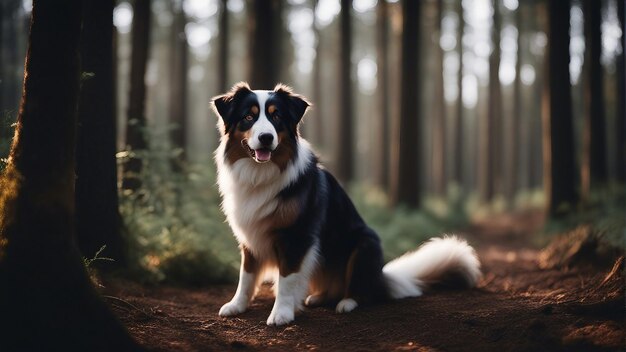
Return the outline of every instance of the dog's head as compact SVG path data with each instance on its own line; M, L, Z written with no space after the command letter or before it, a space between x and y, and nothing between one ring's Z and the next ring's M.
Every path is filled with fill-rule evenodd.
M226 159L232 163L242 158L251 158L258 163L275 162L282 170L293 157L297 149L298 125L310 104L303 97L293 93L290 87L280 84L272 90L251 90L247 83L237 83L228 93L213 98L212 103L215 111L221 118L218 127L226 143L225 152Z

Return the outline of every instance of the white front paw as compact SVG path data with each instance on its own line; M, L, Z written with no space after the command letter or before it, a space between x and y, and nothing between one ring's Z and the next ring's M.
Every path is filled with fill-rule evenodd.
M358 304L354 299L348 298L344 298L346 299L342 299L337 305L336 308L336 312L339 313L346 313L350 312L355 309L358 305Z
M223 317L232 316L242 313L246 310L247 306L245 303L238 302L234 300L232 301L227 303L222 306L218 314Z
M294 309L288 306L275 306L267 320L267 325L274 325L279 326L287 324L292 322L295 318Z

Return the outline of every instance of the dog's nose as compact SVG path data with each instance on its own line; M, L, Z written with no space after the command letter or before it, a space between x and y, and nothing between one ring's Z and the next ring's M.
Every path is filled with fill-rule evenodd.
M274 137L271 133L261 133L258 138L261 144L266 147L271 145L273 141Z

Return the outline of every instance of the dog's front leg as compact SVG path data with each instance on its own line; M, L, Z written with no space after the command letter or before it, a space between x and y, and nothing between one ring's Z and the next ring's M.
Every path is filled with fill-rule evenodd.
M218 314L223 317L236 315L244 312L247 308L249 303L253 297L259 269L259 266L257 261L249 250L244 246L242 246L241 257L242 257L240 271L238 287L234 296L231 301L223 305Z
M270 315L267 320L267 325L276 325L278 326L290 323L295 319L295 312L302 309L303 303L308 291L309 280L317 264L317 246L312 246L300 260L292 261L293 257L287 258L279 252L279 275L276 292L276 297L273 308Z

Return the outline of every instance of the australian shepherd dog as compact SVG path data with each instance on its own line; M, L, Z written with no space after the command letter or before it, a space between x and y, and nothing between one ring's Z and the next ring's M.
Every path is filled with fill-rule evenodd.
M292 322L303 306L332 305L338 313L350 312L360 305L407 297L416 297L432 285L451 278L467 287L474 286L480 276L480 264L474 250L464 241L453 236L432 239L415 251L406 254L384 265L379 236L366 225L341 185L319 162L309 143L299 135L298 125L310 105L305 98L292 92L291 88L279 84L272 90L253 90L245 83L238 83L226 94L215 97L211 103L219 117L218 128L221 134L221 142L215 153L219 187L223 200L222 208L241 249L241 265L238 287L231 301L220 307L219 316L233 316L245 311L268 272L273 272L275 300L267 325L283 325Z

